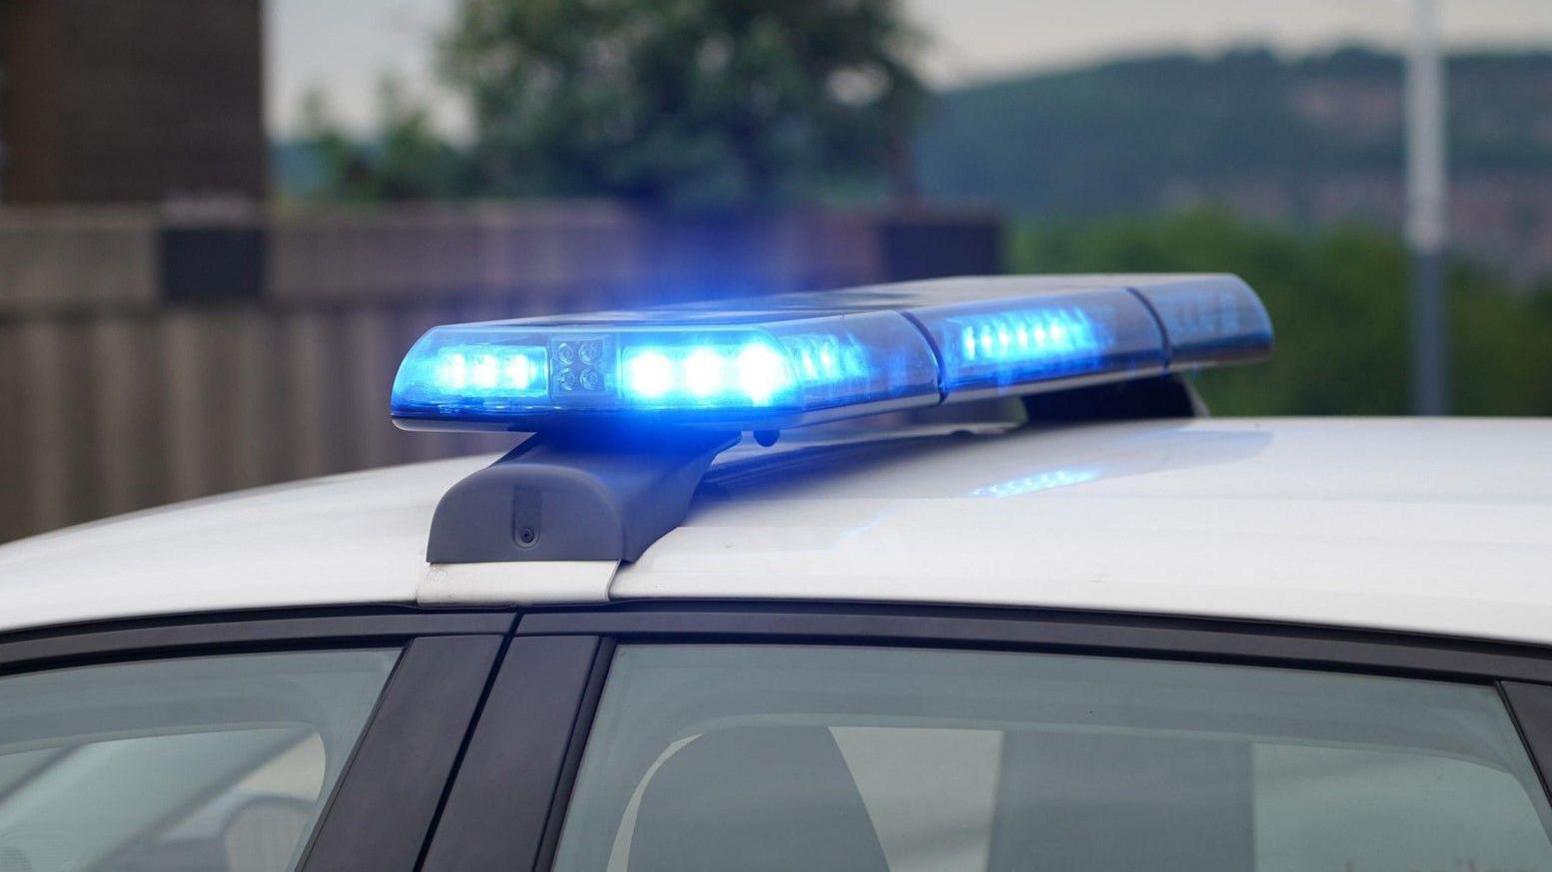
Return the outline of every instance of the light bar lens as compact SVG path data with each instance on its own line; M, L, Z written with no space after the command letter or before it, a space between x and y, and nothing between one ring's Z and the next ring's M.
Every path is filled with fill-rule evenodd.
M954 279L768 298L725 309L696 305L564 319L533 319L443 326L430 331L409 351L393 384L392 415L409 428L535 430L595 425L607 419L722 427L743 430L776 429L840 417L996 394L1031 393L1258 358L1271 351L1271 323L1253 291L1236 277L1220 276L1025 277Z
M1126 289L1108 289L1075 294L931 307L911 312L929 330L942 356L945 395L1030 386L1041 382L1104 374L1120 377L1147 372L1162 372L1167 363L1163 335L1146 306Z
M421 339L407 356L393 385L392 411L399 420L535 427L564 415L587 416L612 412L644 412L669 421L785 426L827 408L929 404L938 402L938 370L930 345L904 317L891 311L779 322L754 328L707 326L656 327L623 325L604 330L581 326L535 327L518 321L436 327Z
M1157 314L1170 340L1172 366L1179 368L1205 363L1222 363L1261 358L1272 345L1272 326L1269 316L1254 291L1240 279L1224 275L1213 282L1189 281L1143 285L1136 289Z

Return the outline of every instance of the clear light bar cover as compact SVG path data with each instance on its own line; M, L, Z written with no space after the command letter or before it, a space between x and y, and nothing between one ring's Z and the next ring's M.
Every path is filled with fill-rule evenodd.
M397 424L408 429L483 429L538 430L605 424L678 424L740 430L776 429L832 419L999 394L1036 393L1266 357L1271 352L1272 328L1260 301L1243 280L1227 275L981 277L924 281L561 318L540 318L442 326L427 332L409 352L394 383L390 408Z
M902 314L882 311L746 325L707 323L662 325L637 323L542 326L520 321L454 325L432 329L413 346L395 378L391 405L394 418L432 427L542 428L546 422L597 420L604 415L632 415L659 421L751 428L791 426L826 410L934 404L938 401L938 367L928 342Z
M1267 312L1252 289L1237 277L1223 276L1212 282L1186 280L1140 284L1135 290L1155 311L1169 338L1172 368L1186 368L1195 364L1219 364L1264 357L1272 343L1272 325Z

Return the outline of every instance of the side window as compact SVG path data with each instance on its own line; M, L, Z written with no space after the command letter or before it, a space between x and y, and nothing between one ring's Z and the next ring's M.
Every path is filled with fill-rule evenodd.
M1051 655L882 648L721 645L717 646L623 646L615 656L567 813L554 867L561 870L990 870L1041 869L1301 872L1305 870L1465 869L1552 870L1547 800L1499 695L1491 687L1279 669Z
M183 872L279 872L291 868L362 730L397 658L398 650L342 650L169 659L73 668L0 677L0 871L46 872L179 870Z

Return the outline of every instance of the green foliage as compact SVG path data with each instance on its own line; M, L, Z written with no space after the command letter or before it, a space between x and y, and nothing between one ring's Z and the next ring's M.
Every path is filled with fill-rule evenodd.
M912 69L913 36L902 23L896 0L481 0L462 0L441 56L449 80L471 98L475 114L479 173L495 194L609 195L654 205L716 206L765 204L812 192L826 181L879 174L880 168L903 165L903 143L924 91Z
M1403 414L1408 411L1407 258L1398 240L1368 229L1347 226L1309 235L1247 223L1220 212L1196 211L1165 216L1120 218L1058 225L1024 224L1011 231L1010 266L1016 272L1106 272L1201 271L1238 273L1258 290L1272 317L1278 348L1271 363L1202 373L1198 383L1214 412L1228 415L1339 414ZM1552 415L1552 294L1518 294L1496 278L1468 267L1456 267L1451 274L1453 409L1462 414Z
M426 109L408 99L397 80L386 76L379 86L378 133L373 141L363 142L346 133L331 116L323 96L315 91L304 99L302 147L308 151L315 164L314 183L302 195L307 198L333 202L374 202L448 198L469 192L474 184L465 155L434 132Z
M1468 267L1460 267L1452 275L1453 361L1457 373L1454 394L1454 410L1463 415L1552 415L1552 286L1528 296L1510 296L1490 277Z

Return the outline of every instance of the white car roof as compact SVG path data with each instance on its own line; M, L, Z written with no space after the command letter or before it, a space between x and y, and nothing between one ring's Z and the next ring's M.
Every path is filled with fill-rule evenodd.
M713 470L684 523L652 546L637 563L507 564L427 567L423 554L432 510L447 487L491 458L471 458L352 474L188 503L0 546L0 629L178 613L324 605L473 602L542 603L678 599L827 600L1106 610L1372 628L1552 644L1552 420L1206 419L1023 429L1001 435L883 439L804 453L737 451Z

